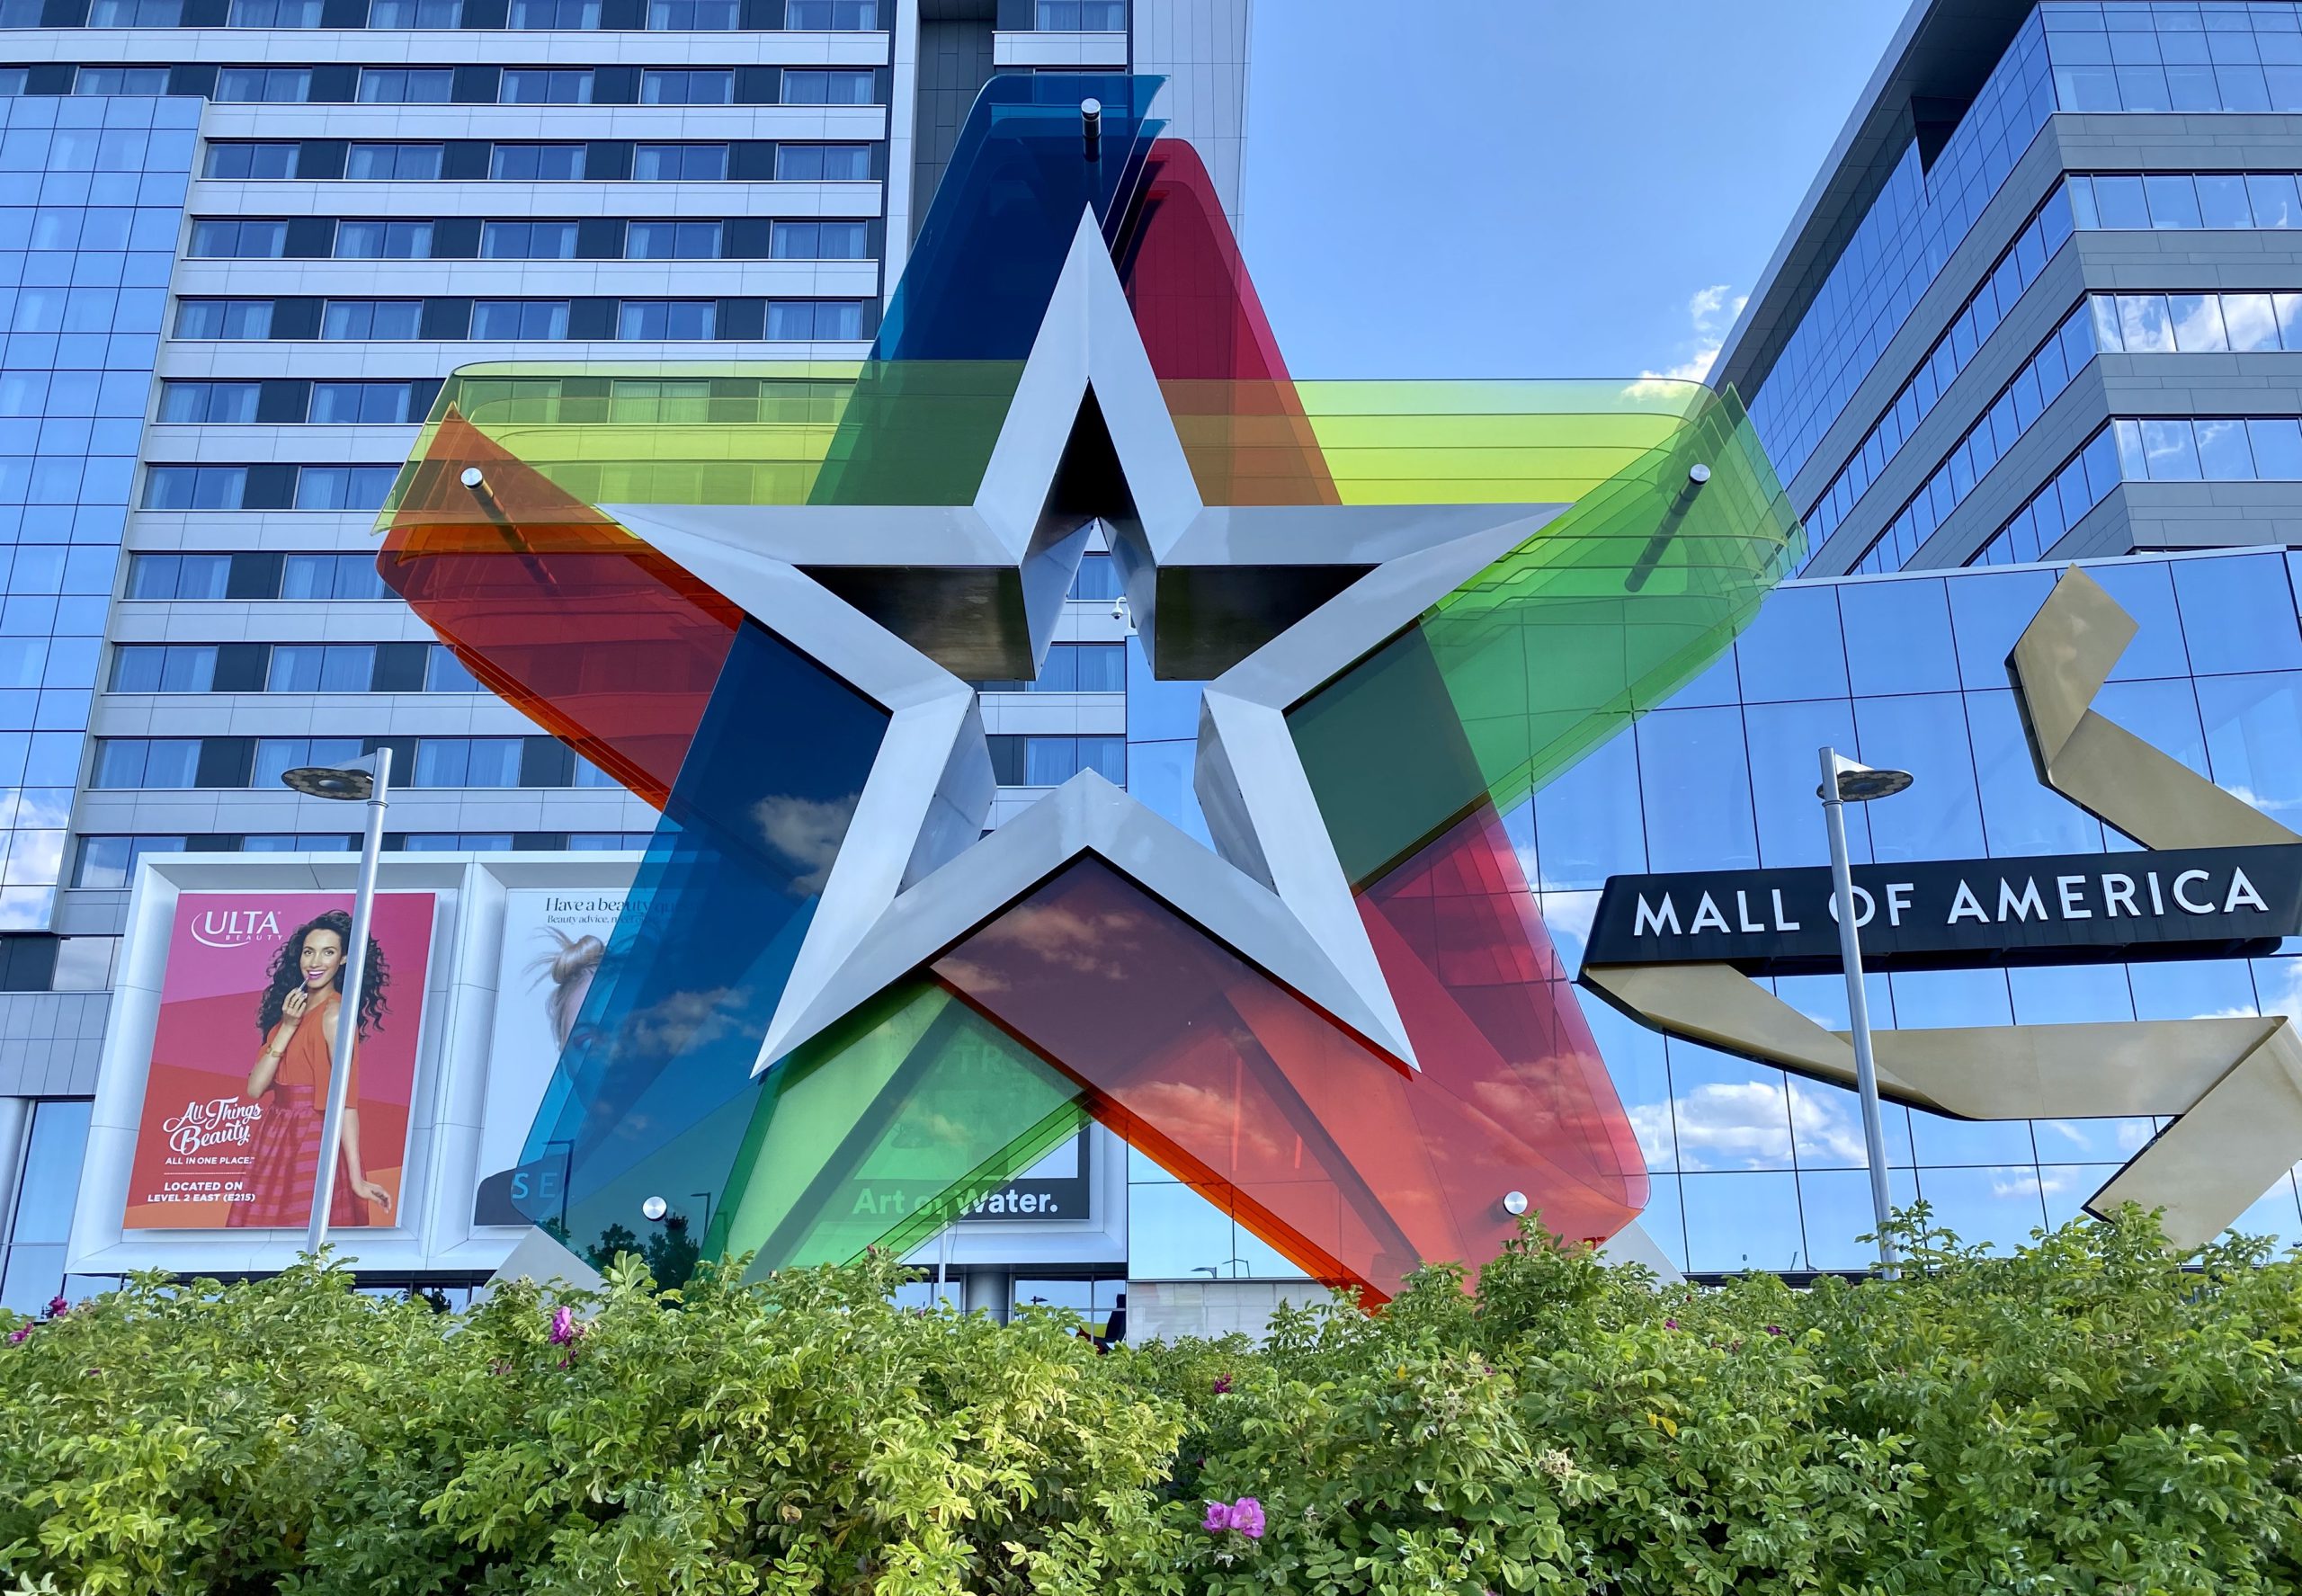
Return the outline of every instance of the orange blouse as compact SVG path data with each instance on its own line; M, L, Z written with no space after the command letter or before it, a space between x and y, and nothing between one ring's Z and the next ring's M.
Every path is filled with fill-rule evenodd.
M326 1026L329 1018L341 1011L341 999L332 995L326 1003L308 1011L289 1038L272 1084L308 1087L317 1096L326 1093L332 1063ZM355 1050L349 1073L345 1101L355 1107L359 1100L358 1062ZM265 1047L268 1050L277 1043L284 1020L266 1037Z

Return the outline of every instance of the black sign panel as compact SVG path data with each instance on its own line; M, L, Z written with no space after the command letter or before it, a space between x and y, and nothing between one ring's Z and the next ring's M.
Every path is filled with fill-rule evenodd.
M1864 967L1885 970L2126 961L2257 955L2273 950L2280 938L2302 932L2302 845L2284 844L1860 866L1852 871ZM1584 963L1595 966L1700 962L1730 964L1751 975L1835 972L1841 964L1830 870L1807 869L1616 876L1606 885L1588 942Z

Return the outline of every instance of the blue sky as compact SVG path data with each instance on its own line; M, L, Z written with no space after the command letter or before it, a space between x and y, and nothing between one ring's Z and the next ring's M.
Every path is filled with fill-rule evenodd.
M1902 0L1255 0L1243 238L1250 265L1291 368L1301 376L1609 376L1699 370L1765 263L1902 17Z

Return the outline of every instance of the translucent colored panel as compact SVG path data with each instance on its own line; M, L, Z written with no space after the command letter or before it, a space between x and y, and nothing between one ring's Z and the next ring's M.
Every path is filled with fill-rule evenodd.
M743 626L563 1055L525 1148L525 1162L559 1178L535 1183L549 1195L530 1208L538 1223L556 1222L579 1248L637 1226L645 1199L725 1190L760 1091L750 1072L885 729L888 714L753 623Z
M1662 427L1663 439L1423 615L1417 630L1337 678L1289 712L1289 723L1330 831L1352 842L1344 867L1355 882L1436 835L1483 799L1503 812L1606 740L1634 713L1666 700L1718 657L1799 553L1800 533L1732 395L1645 382L1614 389L1625 406L1652 404L1656 409L1560 424L1564 431ZM1364 754L1370 748L1414 750L1414 758L1387 762L1383 781L1365 779ZM1449 721L1459 721L1468 748L1454 747ZM1414 789L1401 791L1398 771L1414 770ZM1703 465L1709 479L1698 486L1690 471Z
M1333 480L1207 172L1195 149L1180 139L1155 142L1146 168L1138 225L1118 253L1130 308L1203 499L1216 504L1316 504L1340 502Z
M1077 1133L1085 1118L1075 1085L937 985L906 985L772 1071L763 1083L708 1250L756 1253L754 1272L797 1264L848 1262L875 1244L901 1254L957 1217L967 1206Z
M1028 354L1083 214L1093 211L1109 237L1117 237L1122 210L1138 188L1151 143L1164 123L1147 113L1165 79L1157 76L1064 73L994 76L972 105L874 347L874 358L888 361L1019 361ZM1090 97L1102 103L1101 135L1090 159L1079 105Z
M568 495L451 413L434 432L429 451L406 473L379 564L379 572L486 685L635 791L660 806L668 795L727 655L737 618L732 606L588 506ZM460 474L474 466L484 473L485 498L461 485Z
M1404 1095L1421 1141L1441 1157L1459 1223L1474 1236L1474 1264L1497 1253L1513 1222L1498 1206L1503 1192L1520 1190L1559 1235L1595 1238L1611 1235L1642 1207L1647 1195L1646 1168L1634 1136L1564 966L1553 949L1500 817L1484 807L1361 896L1360 911L1423 1069Z
M1557 1048L1574 1048L1611 1109L1614 1097L1556 965L1537 966L1521 941L1497 963L1478 916L1495 912L1491 893L1453 891L1442 907L1429 878L1402 885L1397 927L1387 927L1398 969L1425 971L1416 1002L1465 1056L1416 1076L1362 1044L1097 860L1076 863L934 963L933 974L1080 1083L1091 1112L1314 1278L1387 1297L1417 1261L1492 1258L1512 1223L1500 1205L1505 1190L1526 1190L1571 1234L1611 1235L1636 1208L1636 1146L1595 1109L1591 1079L1531 1078L1521 1059L1553 1066ZM1512 1037L1509 1057L1482 1044L1472 1010L1495 1010L1484 1030Z

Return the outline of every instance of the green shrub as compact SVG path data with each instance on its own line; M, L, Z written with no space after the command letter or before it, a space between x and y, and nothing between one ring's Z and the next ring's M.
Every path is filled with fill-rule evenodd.
M29 1589L149 1592L2290 1592L2302 1587L2302 1266L2235 1241L2180 1264L2144 1215L2062 1229L2002 1260L1911 1226L1904 1279L1795 1292L1766 1277L1717 1290L1670 1288L1530 1232L1466 1294L1457 1269L1430 1269L1379 1316L1340 1306L1282 1311L1268 1342L1183 1341L1096 1356L1065 1316L1031 1313L1015 1325L889 1307L890 1264L788 1273L753 1288L709 1265L669 1292L627 1259L598 1295L558 1298L514 1287L463 1316L355 1295L344 1272L315 1267L230 1288L144 1279L0 1344L0 1574ZM1207 1527L1209 1502L1260 1503L1262 1534Z

